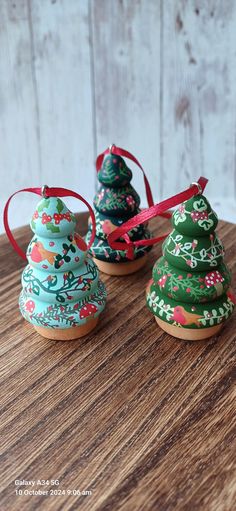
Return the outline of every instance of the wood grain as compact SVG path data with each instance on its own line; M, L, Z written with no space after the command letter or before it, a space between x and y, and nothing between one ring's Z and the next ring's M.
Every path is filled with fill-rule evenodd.
M161 246L156 246L150 254L147 265L137 274L119 278L102 275L108 291L107 307L96 330L85 338L67 343L44 340L18 315L17 302L20 286L20 273L24 264L12 250L6 238L2 235L0 256L1 272L1 412L0 438L1 442L1 511L68 510L99 511L233 511L236 499L235 464L235 313L217 338L194 343L177 341L160 330L152 316L145 307L145 289L154 262L161 252ZM15 496L15 480L60 479L60 490L90 490L92 495L50 496ZM225 245L228 265L236 276L236 249L235 244L236 226L221 222L219 233ZM30 238L29 228L17 229L17 239L25 248ZM167 231L167 221L161 219L151 222L155 234ZM79 216L79 230L83 234L86 228L87 214Z

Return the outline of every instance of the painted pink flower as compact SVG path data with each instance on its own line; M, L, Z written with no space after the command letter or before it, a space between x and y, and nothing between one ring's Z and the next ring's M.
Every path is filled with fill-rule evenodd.
M187 287L189 288L186 288L186 292L189 293L191 292L191 288Z
M164 288L166 283L167 277L167 275L165 275L161 277L158 281L158 283L159 287Z
M178 280L182 280L183 278L182 274L181 276L180 274L178 277Z
M181 214L185 213L185 205L183 204L181 204L178 209L178 210L180 213Z
M134 198L130 195L129 194L126 198L126 200L127 204L131 206L132 208L135 204Z
M186 259L186 264L191 267L192 267L192 263L191 259L187 260Z
M174 286L173 289L174 291L178 291L179 287L178 289L178 286Z
M33 312L35 308L35 304L33 300L28 300L25 305L25 309L30 313L34 313Z
M174 251L176 255L178 255L181 249L182 245L181 243L177 243L175 246Z

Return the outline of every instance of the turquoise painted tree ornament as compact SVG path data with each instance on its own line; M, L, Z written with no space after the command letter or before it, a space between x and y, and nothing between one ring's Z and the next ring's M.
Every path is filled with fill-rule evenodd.
M135 247L134 252L134 260L130 261L125 250L116 250L111 248L106 237L115 229L137 214L140 210L140 197L131 185L132 173L121 156L113 154L112 151L104 157L101 169L98 173L98 178L100 186L95 196L94 201L96 224L96 235L90 251L100 270L106 273L116 275L122 275L132 273L140 268L145 264L147 253L151 248L151 246L143 246ZM151 235L147 225L140 225L128 232L129 237L131 241L143 239L149 239ZM87 236L87 241L89 241L91 234L91 228Z
M156 263L153 268L152 277L147 290L147 306L154 315L157 322L162 329L180 339L195 340L207 338L218 332L223 324L233 312L235 299L230 289L231 277L230 273L224 262L224 248L215 231L218 221L217 216L204 196L199 194L181 204L172 216L173 229L163 244L163 255Z
M106 294L104 285L99 278L99 270L87 251L87 245L81 236L75 232L76 220L74 215L59 197L47 197L40 200L33 215L30 225L34 235L27 249L28 264L22 273L22 290L19 301L21 313L26 320L30 322L41 335L50 339L67 340L78 338L90 332L96 325L99 317L105 306Z

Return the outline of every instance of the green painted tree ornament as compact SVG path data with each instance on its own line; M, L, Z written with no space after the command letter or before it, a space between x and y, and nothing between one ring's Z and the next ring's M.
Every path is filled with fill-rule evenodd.
M100 185L94 199L94 203L96 223L96 235L90 251L100 270L111 275L123 275L132 273L138 270L145 264L148 251L150 251L151 247L138 246L134 248L134 260L130 261L127 256L126 251L112 249L107 240L107 236L115 229L140 212L140 197L131 185L132 173L121 156L115 155L110 152L104 159L101 169L98 173L98 178ZM127 233L132 241L142 239L148 239L152 236L146 225L139 225ZM87 242L89 242L91 234L91 226L87 235Z
M76 220L74 214L70 212L62 200L56 197L44 198L38 203L30 224L34 234L27 251L28 264L22 273L22 290L19 301L21 313L26 320L33 324L35 329L44 337L57 340L71 340L87 334L96 326L98 319L105 306L106 294L104 285L99 278L99 270L87 252L87 246L83 238L75 232Z
M163 255L156 263L153 268L152 277L147 289L147 306L154 315L157 322L162 329L177 338L188 340L200 340L210 337L218 332L224 323L230 316L234 310L235 299L230 288L231 278L230 272L224 262L224 248L215 231L218 221L217 217L206 198L199 194L181 204L172 216L173 229L162 245Z

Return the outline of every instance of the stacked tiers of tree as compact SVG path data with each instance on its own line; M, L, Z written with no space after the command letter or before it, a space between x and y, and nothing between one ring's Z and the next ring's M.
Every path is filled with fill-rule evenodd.
M32 217L31 225L34 235L27 249L28 264L22 274L22 290L19 302L22 315L31 323L37 326L56 329L65 329L82 325L92 318L96 318L101 313L105 306L106 292L103 284L99 279L99 273L94 261L87 255L87 246L83 238L75 232L76 221L74 216L60 199L52 197L40 201Z
M139 196L130 183L132 176L132 172L127 166L123 158L109 153L104 159L102 167L98 174L98 179L101 184L95 197L94 202L96 222L96 236L91 249L91 253L96 259L113 263L125 262L129 260L125 251L118 250L114 250L108 245L107 237L116 227L120 226L139 212L140 200ZM128 233L130 240L149 239L151 235L146 225L139 225ZM149 251L151 247L140 247L134 249L134 258L137 259L143 256ZM91 234L91 225L87 237L87 241L89 241Z
M153 268L152 279L149 284L147 292L147 304L149 308L157 317L166 322L181 328L189 328L193 329L206 328L221 324L231 315L234 307L234 299L230 287L231 275L223 261L224 255L224 249L215 231L218 221L217 216L204 196L198 195L185 202L173 213L172 220L173 230L163 243L163 255L156 263Z

